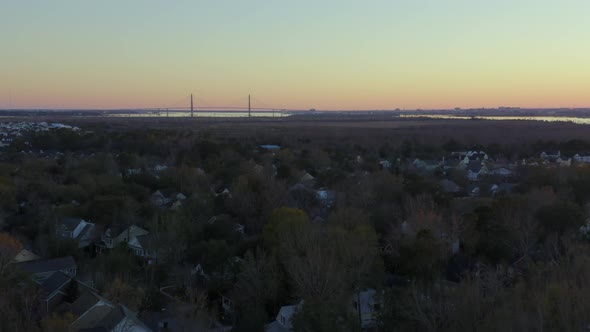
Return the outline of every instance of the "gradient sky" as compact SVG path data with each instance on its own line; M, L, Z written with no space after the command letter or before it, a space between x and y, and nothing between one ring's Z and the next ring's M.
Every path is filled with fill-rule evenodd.
M255 98L255 104L280 108L355 109L436 108L517 106L526 107L590 107L590 0L305 0L291 1L269 0L109 0L91 1L69 0L0 0L0 108L8 108L10 94L13 108L118 108L163 107L186 104L188 95L193 91L199 104L228 106L245 103L250 92Z

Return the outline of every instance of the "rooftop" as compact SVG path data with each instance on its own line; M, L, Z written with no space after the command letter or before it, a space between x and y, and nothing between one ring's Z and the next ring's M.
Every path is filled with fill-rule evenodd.
M17 263L18 267L25 272L32 274L42 273L62 270L72 268L77 268L75 260L70 255L65 257L33 260Z

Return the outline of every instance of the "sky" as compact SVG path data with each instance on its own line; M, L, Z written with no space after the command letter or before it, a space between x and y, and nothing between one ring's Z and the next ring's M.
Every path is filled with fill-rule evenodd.
M414 109L494 107L590 107L590 0L310 0L287 1L271 0L110 0L92 1L67 0L0 0L0 108L116 108L171 107L187 105L191 92L195 95L197 106L247 106L247 94L253 94L253 106L299 109Z

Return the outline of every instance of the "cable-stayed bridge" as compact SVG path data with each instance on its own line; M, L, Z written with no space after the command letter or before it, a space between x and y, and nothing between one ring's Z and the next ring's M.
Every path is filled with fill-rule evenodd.
M133 112L143 111L154 112L167 112L171 111L176 112L186 112L192 114L202 112L212 113L239 112L248 112L249 117L252 111L255 111L259 113L266 113L273 114L278 112L281 114L291 112L303 111L303 109L296 109L270 106L262 101L249 96L246 98L233 101L226 106L214 105L202 99L193 97L193 95L189 95L179 100L175 101L167 105L133 108L117 109L116 111L122 112L126 111Z

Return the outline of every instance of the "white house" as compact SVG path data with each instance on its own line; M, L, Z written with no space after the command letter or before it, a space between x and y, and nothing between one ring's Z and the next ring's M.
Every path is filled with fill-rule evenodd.
M572 158L559 157L556 161L559 166L563 167L567 167L571 166L572 162Z
M471 186L468 191L469 195L472 197L476 197L480 195L480 190L479 186Z
M542 152L539 156L543 159L556 159L560 157L561 155L560 151L548 151L546 152Z
M128 243L133 240L138 236L150 234L147 230L135 225L132 225L120 231L117 227L108 227L102 236L101 239L105 245L105 247L111 249L123 242Z
M59 223L56 228L56 234L62 237L74 239L78 237L87 225L94 225L89 223L82 219L68 218Z
M351 300L352 304L352 309L359 317L360 322L363 329L370 328L374 326L377 320L377 316L381 308L381 299L377 291L373 289L368 290L359 292L354 295Z
M412 162L412 166L417 169L422 170L429 172L433 172L436 169L441 167L441 162L436 160L426 160L416 159Z
M497 168L489 172L493 175L505 176L509 176L513 174L514 173L510 170L504 167L499 167L501 168Z
M281 307L276 317L275 321L274 321L266 326L266 332L281 332L292 331L293 326L292 323L292 319L296 312L300 309L303 304L303 301L300 301L298 304L285 306Z
M590 163L590 154L586 153L582 153L584 154L577 154L573 156L574 161L581 163Z
M165 196L164 196L162 192L158 190L151 195L150 198L151 203L157 206L162 206L168 204L172 201L171 199Z
M392 167L392 163L388 160L382 160L380 161L379 162L380 166L381 164L382 169L390 169Z
M56 228L55 232L57 236L64 238L72 239L77 241L79 248L83 248L88 246L94 241L95 237L95 233L96 225L79 218L69 218L59 222Z
M132 225L120 231L115 227L108 228L102 236L101 238L102 244L101 248L106 248L111 249L123 243L124 243L138 256L146 258L156 258L157 255L154 249L155 247L155 238L146 230L136 225Z

